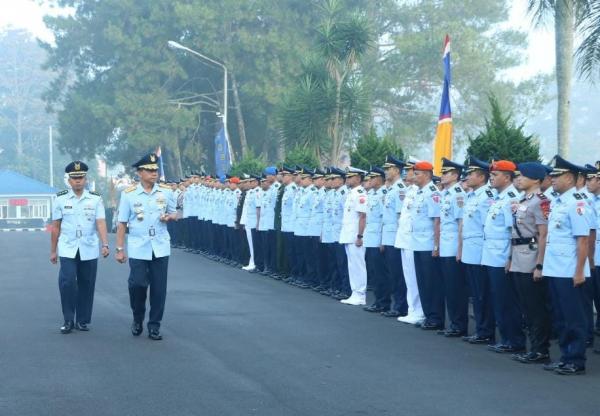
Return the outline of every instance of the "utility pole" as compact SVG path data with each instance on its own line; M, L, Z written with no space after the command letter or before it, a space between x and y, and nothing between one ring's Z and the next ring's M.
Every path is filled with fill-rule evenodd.
M50 186L52 187L54 186L53 169L53 132L51 124L49 127L49 166Z

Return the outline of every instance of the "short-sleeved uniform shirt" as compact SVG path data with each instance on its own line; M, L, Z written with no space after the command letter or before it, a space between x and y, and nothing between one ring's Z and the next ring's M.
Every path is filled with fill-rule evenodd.
M382 239L383 201L388 192L385 186L382 186L368 195L368 209L366 215L366 225L364 233L364 246L367 248L373 248L380 247Z
M412 239L411 249L414 251L432 251L434 247L434 223L435 219L440 217L440 208L441 196L439 191L432 181L420 189L415 193L414 201L410 209L412 221L411 225Z
M402 202L396 206L397 211L400 215L398 219L398 227L394 244L394 247L407 250L413 250L412 245L412 208L414 204L414 200L419 187L412 185L407 187L404 195L404 199L401 199L403 194L399 194L399 198Z
M588 208L587 203L574 187L569 190L557 196L552 203L548 224L547 244L544 258L543 271L544 277L571 278L575 275L577 260L577 237L589 236L590 231L589 216L585 213ZM585 270L584 274L589 276L589 270Z
M309 221L309 228L308 232L310 236L314 236L321 237L324 219L325 207L325 199L326 193L324 188L319 188L315 187L316 191L314 192L311 201L311 209Z
M344 214L344 209L346 200L350 192L350 190L345 184L339 188L335 190L333 197L332 225L331 231L333 238L334 242L339 242L342 226Z
M488 212L484 225L484 239L481 264L485 266L496 267L505 267L508 261L510 255L511 239L511 231L513 223L513 211L519 203L519 193L512 184L498 194Z
M96 193L84 190L79 199L72 190L60 192L54 202L52 217L54 221L61 220L61 228L57 247L59 257L75 258L79 250L80 259L84 261L98 258L99 254L99 240L97 234L96 220L105 218L105 212L102 198Z
M170 238L166 223L160 221L160 215L169 214L176 212L176 203L171 190L168 186L155 184L150 192L146 192L141 184L125 189L121 194L119 209L118 221L122 223L128 223L129 231L127 245L129 258L145 260L152 260L152 256L159 257L165 257L170 255Z
M402 207L402 204L406 196L407 188L400 178L393 184L386 188L387 192L384 196L383 201L382 228L382 245L389 246L394 246L395 241L398 228L398 217Z
M281 229L282 232L294 232L294 197L298 190L298 186L293 182L285 186L284 191L282 198L281 211L282 224Z
M539 236L538 225L547 225L550 211L550 200L542 193L533 193L523 197L513 212L513 217L512 238L517 239L521 238L530 239L530 243L515 245L511 246L511 263L509 271L513 272L528 273L533 273L537 261L538 251L538 244L536 243Z
M461 261L466 264L477 265L481 264L484 237L484 224L486 220L488 212L495 200L496 191L485 185L476 190L468 193L463 211L462 226L462 254Z
M351 189L345 201L344 208L344 212L342 220L342 226L340 232L339 244L352 244L356 241L359 229L359 224L360 214L366 214L368 205L368 198L365 190L361 185Z
M295 234L299 236L310 236L309 229L309 224L311 215L313 198L315 197L318 190L315 186L311 184L301 189L296 212L296 227Z
M459 184L455 184L441 193L440 220L440 257L456 257L458 249L458 233L459 223L462 216L465 199L465 193Z

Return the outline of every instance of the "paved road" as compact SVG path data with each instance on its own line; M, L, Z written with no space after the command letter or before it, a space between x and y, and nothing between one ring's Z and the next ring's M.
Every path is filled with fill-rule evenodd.
M171 258L169 287L162 342L152 342L145 337L133 338L128 331L131 319L126 288L127 266L116 264L113 259L100 261L92 332L63 336L58 331L61 321L57 283L57 268L47 261L48 237L47 233L0 233L0 416L96 415L100 416L243 415L277 416L374 415L412 416L463 415L600 415L600 356L590 357L587 376L566 378L543 372L539 367L514 364L508 358L456 340L451 340L346 306L319 295L209 261L200 256L176 251Z

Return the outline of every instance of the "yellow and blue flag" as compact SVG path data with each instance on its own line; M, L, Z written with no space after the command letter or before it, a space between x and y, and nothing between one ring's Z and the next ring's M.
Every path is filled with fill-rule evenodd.
M449 91L451 82L450 38L447 34L445 37L443 57L444 73L444 83L443 87L440 111L434 145L434 171L436 175L440 174L443 157L450 159L452 158L452 116Z
M165 181L165 174L161 149L161 145L160 147L159 145L155 152L158 159L159 173L159 180L164 181Z

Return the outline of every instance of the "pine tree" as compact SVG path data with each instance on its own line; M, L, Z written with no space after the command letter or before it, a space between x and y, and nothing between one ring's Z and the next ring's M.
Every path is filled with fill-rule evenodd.
M357 142L356 147L351 153L351 162L352 166L360 169L367 170L372 166L381 166L388 155L393 155L398 158L403 158L403 151L391 138L387 137L382 138L378 137L373 126L369 133L361 137Z

